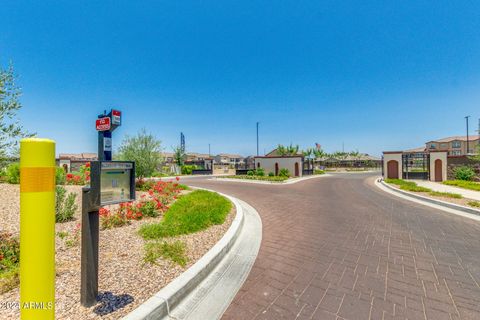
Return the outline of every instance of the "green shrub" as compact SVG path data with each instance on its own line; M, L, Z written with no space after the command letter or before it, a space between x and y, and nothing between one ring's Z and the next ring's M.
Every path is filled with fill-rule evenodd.
M148 224L141 227L139 231L140 235L146 239L155 239L193 233L206 229L212 225L216 225L223 224L227 215L230 211L232 205L230 201L216 193L203 190L196 190L179 198L170 208L166 213L163 219L160 223Z
M290 173L288 169L284 168L282 168L279 172L279 176L282 177L290 177Z
M260 176L265 176L265 172L263 168L259 168L255 171L255 175Z
M56 185L65 185L66 181L66 173L64 169L60 167L56 167L55 175L56 181Z
M401 186L400 185L400 189L407 191L416 192L432 192L432 190L431 189L420 186L419 186L414 183L414 184L415 185L405 184Z
M444 181L443 184L447 185L454 186L462 188L476 191L480 191L480 183L475 182L471 181L459 180L447 180L449 181Z
M470 201L466 204L472 207L479 208L480 208L480 201Z
M19 184L20 182L20 167L19 163L11 163L6 169L5 175L6 177L6 181L11 184Z
M147 180L145 179L141 178L137 180L136 181L135 183L136 191L147 191L151 189L155 186L156 182L153 180Z
M183 165L181 168L181 173L187 175L191 175L193 170L197 169L195 165Z
M146 201L142 202L140 206L139 205L139 210L142 214L143 216L156 217L158 216L158 213L156 209L156 205L155 201L151 200L150 201Z
M247 170L247 175L250 176L254 176L254 171L250 170L248 172Z
M180 241L176 241L172 243L164 242L159 242L158 241L154 242L146 243L145 246L144 263L157 264L157 259L160 258L168 259L178 264L183 267L188 263L188 259L185 255L186 248L186 244Z
M270 177L272 177L276 175L272 172L269 172L268 175Z
M385 182L391 184L397 185L398 186L407 185L412 186L416 186L416 183L414 182L401 179L385 179Z
M390 184L394 184L400 187L400 189L407 191L416 192L432 192L432 190L431 189L419 186L414 182L400 179L385 179L385 183L386 182Z
M19 271L20 251L20 247L19 240L10 233L0 232L0 294L1 294L10 290L17 286L19 282L18 271Z
M460 166L462 167L458 167L453 170L455 177L458 180L470 181L471 180L475 177L475 173L473 169L467 166Z
M447 192L442 192L432 191L428 193L432 196L436 196L450 198L461 199L464 197L460 194Z
M76 198L76 193L67 193L67 191L64 187L60 186L56 186L56 198L55 217L56 222L64 222L72 220L76 211L78 207L75 202Z
M0 182L5 181L6 179L6 173L5 168L0 168Z
M315 169L314 171L314 175L320 175L325 174L325 171L323 170Z

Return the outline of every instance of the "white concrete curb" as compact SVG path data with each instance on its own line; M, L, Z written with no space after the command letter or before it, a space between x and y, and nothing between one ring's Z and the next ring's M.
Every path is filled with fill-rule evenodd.
M208 180L217 181L233 182L246 183L254 184L275 185L285 185L294 184L303 181L318 178L331 176L328 174L323 174L321 175L313 175L304 177L296 178L292 178L287 180L283 182L275 182L267 181L255 180L228 178L212 178Z
M237 199L227 195L217 192L231 201L235 205L236 211L236 215L230 227L222 238L199 260L192 266L132 312L122 319L126 320L155 319L161 319L169 315L172 310L200 283L206 278L228 252L235 242L244 224L244 213L242 207Z
M391 186L384 182L382 178L375 179L375 185L382 190L386 192L401 198L420 204L444 211L450 213L467 218L477 221L480 221L480 210L478 210L464 206L451 203L440 200L434 199L416 194L395 188Z

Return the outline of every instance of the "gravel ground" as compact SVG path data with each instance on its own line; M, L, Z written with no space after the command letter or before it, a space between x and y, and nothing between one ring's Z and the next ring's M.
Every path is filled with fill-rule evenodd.
M68 241L74 240L75 229L80 221L80 210L76 210L76 220L56 225L56 231L70 232L64 240L56 236L56 319L117 319L125 315L137 307L200 259L223 235L228 229L235 215L234 210L229 214L225 223L219 226L214 226L204 231L190 235L177 237L171 239L185 241L187 248L188 264L184 267L172 263L166 260L159 259L157 265L144 265L142 261L143 255L144 240L136 234L140 226L146 223L160 221L162 217L144 219L140 221L134 221L128 226L106 230L100 232L99 283L100 303L90 308L85 308L80 305L80 245L78 241L72 246L67 245ZM19 187L14 185L0 184L0 210L1 230L15 233L19 233ZM18 288L0 295L0 302L4 303L8 302L15 303L19 302L19 292ZM1 310L0 319L12 319L19 318L19 310ZM77 201L80 202L81 187L75 186L67 186L67 190L78 193Z

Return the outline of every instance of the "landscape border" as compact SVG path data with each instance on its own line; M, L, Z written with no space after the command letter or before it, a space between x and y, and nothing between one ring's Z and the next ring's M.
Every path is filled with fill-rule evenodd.
M229 199L235 205L236 211L236 215L230 227L224 235L207 253L188 269L134 310L121 319L128 320L153 319L161 319L167 317L172 311L177 306L204 280L209 276L211 272L215 269L227 254L236 242L244 226L245 216L243 209L238 199L222 193L218 192L217 193ZM191 187L193 188L216 192L216 191L200 188Z
M381 178L375 178L375 185L380 189L401 198L441 210L474 220L480 221L480 210L478 210L460 205L447 202L440 200L427 197L419 195L406 191L395 188L389 185Z

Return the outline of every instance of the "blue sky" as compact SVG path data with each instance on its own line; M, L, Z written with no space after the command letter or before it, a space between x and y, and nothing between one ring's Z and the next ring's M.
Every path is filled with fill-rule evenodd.
M2 1L2 16L0 20L0 62L4 67L12 60L23 89L21 120L26 128L57 141L57 152L81 152L96 151L95 117L101 111L114 107L123 111L123 126L114 133L114 147L118 146L124 134L133 134L143 127L157 136L167 151L179 143L179 132L185 132L188 151L207 152L209 142L213 153L225 152L255 154L255 122L260 121L260 151L268 151L280 143L310 147L317 141L328 151L356 149L378 156L382 151L416 147L431 139L465 133L464 115L472 115L472 135L480 115L480 1L218 1L146 1L140 2L104 1Z

